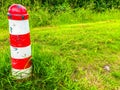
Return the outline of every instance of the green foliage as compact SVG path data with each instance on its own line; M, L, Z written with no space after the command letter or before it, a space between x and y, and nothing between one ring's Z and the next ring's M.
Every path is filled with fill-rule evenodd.
M56 7L56 10L52 9L50 9L54 11L50 12L49 8L44 7L40 7L34 8L31 10L31 9L27 7L29 15L30 15L29 21L30 23L30 27L35 28L33 27L46 26L53 26L57 25L70 24L81 23L90 22L103 21L115 19L119 19L120 12L118 11L120 10L115 9L107 10L103 12L99 13L100 12L95 12L91 10L87 9L81 8L72 9L69 5L70 4L63 4L61 7L61 5ZM0 18L1 16L0 23L0 28L5 29L9 28L8 27L7 11L3 12L5 13L0 12Z
M71 24L85 22L92 22L104 20L114 19L118 19L119 15L120 14L118 8L119 10L119 5L120 1L118 0L111 1L103 0L84 0L24 0L5 0L7 1L1 0L0 3L0 11L1 9L0 15L1 19L0 20L0 27L3 28L8 28L7 12L10 5L11 5L14 3L18 3L24 5L27 9L30 16L30 25L31 27L46 26L46 25L49 26L67 24Z
M95 12L91 10L82 8L71 9L69 6L69 4L68 6L66 5L63 6L66 8L58 7L56 8L60 8L53 13L49 12L48 9L40 8L41 9L37 11L39 12L30 11L30 25L33 27L38 26L36 27L41 26L46 26L44 25L51 26L59 25L68 24L82 23L101 21L103 21L115 19L119 19L119 14L120 14L119 10L111 9L113 10L107 10L104 12L100 12L102 13Z

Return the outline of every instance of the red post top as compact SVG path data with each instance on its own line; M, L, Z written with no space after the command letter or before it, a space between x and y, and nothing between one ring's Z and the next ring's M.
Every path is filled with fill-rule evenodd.
M29 16L25 7L19 4L14 4L10 6L8 10L8 19L15 20L24 20L28 19Z

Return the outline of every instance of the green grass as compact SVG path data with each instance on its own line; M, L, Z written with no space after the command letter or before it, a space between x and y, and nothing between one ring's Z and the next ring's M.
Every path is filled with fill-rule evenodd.
M36 7L34 7L31 11L29 7L27 7L28 12L30 17L29 19L30 23L30 27L33 28L39 27L42 26L55 26L69 24L73 24L86 23L102 21L111 20L115 19L113 20L119 19L120 11L117 9L113 9L107 10L103 12L97 12L93 11L88 8L89 9L79 8L73 9L68 6L64 7L63 10L59 9L53 12L51 12L50 13L49 8L42 7L38 7L38 9L36 5ZM5 7L2 11L1 9L2 12L0 12L0 18L1 16L0 23L0 28L5 29L9 28L8 27L7 11ZM62 6L61 7L62 9Z
M45 27L35 28L31 29L32 52L33 70L32 77L26 80L18 81L12 79L11 72L10 57L9 42L9 38L8 40L9 35L8 30L1 30L0 35L0 90L119 90L120 88L120 20L107 20L109 21L104 21L91 23L75 24L67 25L63 25L52 27ZM106 71L103 67L107 65L110 67L110 71Z

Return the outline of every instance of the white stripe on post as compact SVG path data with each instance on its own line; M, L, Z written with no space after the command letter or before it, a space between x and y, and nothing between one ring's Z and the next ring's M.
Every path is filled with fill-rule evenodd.
M8 12L9 25L10 39L10 44L11 56L12 72L13 77L17 79L21 79L29 77L31 74L32 70L31 53L30 35L29 26L28 18L28 14L26 8L23 6L19 4L14 4L10 6Z
M20 21L16 20L9 20L9 30L10 34L15 35L19 35L29 33L29 24L28 20L18 20Z
M11 57L14 58L19 59L23 59L31 56L31 45L29 45L29 46L21 48L15 47L10 46L11 52Z

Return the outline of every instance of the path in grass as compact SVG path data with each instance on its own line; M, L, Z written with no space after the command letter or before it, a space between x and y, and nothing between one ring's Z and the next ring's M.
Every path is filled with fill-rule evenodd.
M100 90L116 90L120 89L120 21L118 20L112 20L110 21L106 21L93 23L77 24L69 25L65 25L53 27L43 27L31 29L32 52L33 58L32 57L33 64L33 73L32 77L28 80L19 82L14 80L12 80L10 72L10 57L9 52L10 54L8 39L9 35L7 30L1 30L0 35L0 69L0 89L14 89L25 90L23 89L30 90L39 90L37 89L46 90ZM105 66L109 66L110 70L105 69Z

